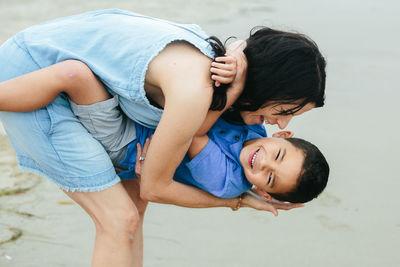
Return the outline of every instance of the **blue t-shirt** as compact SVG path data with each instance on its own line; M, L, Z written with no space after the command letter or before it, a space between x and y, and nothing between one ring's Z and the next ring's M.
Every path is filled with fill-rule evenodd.
M191 160L186 155L174 174L174 180L186 184L194 186L222 198L230 198L235 197L249 190L252 186L246 178L242 167L239 160L239 156L244 142L251 139L262 138L268 136L263 125L237 125L231 124L220 118L213 126L207 134L210 139L208 143L198 155ZM126 157L120 164L128 166L129 170L119 173L120 179L130 179L135 177L134 168L135 168L137 151L136 145L138 141L143 146L147 138L153 134L155 130L144 127L136 122L137 139L128 145Z

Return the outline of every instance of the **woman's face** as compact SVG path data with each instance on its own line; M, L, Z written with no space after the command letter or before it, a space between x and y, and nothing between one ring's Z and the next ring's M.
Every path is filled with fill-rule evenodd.
M274 125L278 125L279 129L284 129L289 123L291 119L295 116L300 115L314 108L316 104L312 103L307 103L304 107L293 114L287 115L279 115L282 111L289 110L296 107L299 103L299 101L291 104L279 104L272 102L267 102L264 108L261 108L255 111L241 111L240 113L243 120L247 125L260 124L264 123Z

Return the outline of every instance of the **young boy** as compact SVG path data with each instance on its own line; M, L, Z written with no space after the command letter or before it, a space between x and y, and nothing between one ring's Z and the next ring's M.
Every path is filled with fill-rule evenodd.
M194 186L221 198L230 198L238 196L255 186L257 193L269 200L273 197L279 200L295 203L305 203L318 196L326 186L329 172L329 167L324 157L317 147L306 141L296 138L283 138L292 136L292 132L279 132L272 138L266 138L266 133L263 125L234 125L227 122L219 118L206 135L194 138L186 156L175 172L174 180ZM136 124L137 139L131 142L127 147L126 157L121 163L130 169L119 173L121 179L128 179L135 176L134 172L141 150L140 148L152 134L155 131Z
M179 182L194 186L222 198L230 198L238 196L255 186L256 192L268 200L272 197L279 200L295 203L304 203L318 196L326 186L329 172L329 167L322 153L312 144L301 139L293 138L282 138L292 136L291 132L280 132L272 138L266 138L266 132L263 125L233 125L219 118L207 133L201 136L195 136L186 156L175 172L174 179ZM147 128L127 118L119 109L117 96L108 99L106 89L99 89L91 95L85 92L85 101L96 104L86 105L78 105L71 101L71 107L74 113L91 134L102 143L118 171L121 179L131 179L135 177L135 166L143 160L154 129ZM81 102L78 94L74 100Z

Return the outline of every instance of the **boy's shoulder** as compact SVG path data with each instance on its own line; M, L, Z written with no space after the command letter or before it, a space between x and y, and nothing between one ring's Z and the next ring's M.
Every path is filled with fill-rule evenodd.
M219 118L210 130L209 135L210 138L218 138L216 139L222 138L228 142L232 142L234 143L240 141L246 141L251 139L267 137L267 133L264 125L258 124L254 125L238 124L234 124L227 121L221 118Z

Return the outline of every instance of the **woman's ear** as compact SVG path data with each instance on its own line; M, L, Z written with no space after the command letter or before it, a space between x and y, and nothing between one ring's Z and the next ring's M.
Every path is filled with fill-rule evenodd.
M291 131L280 131L275 133L271 136L273 137L278 138L289 138L294 136L294 133Z
M266 200L268 200L268 201L272 199L271 195L270 195L265 191L255 186L253 189L255 192Z

